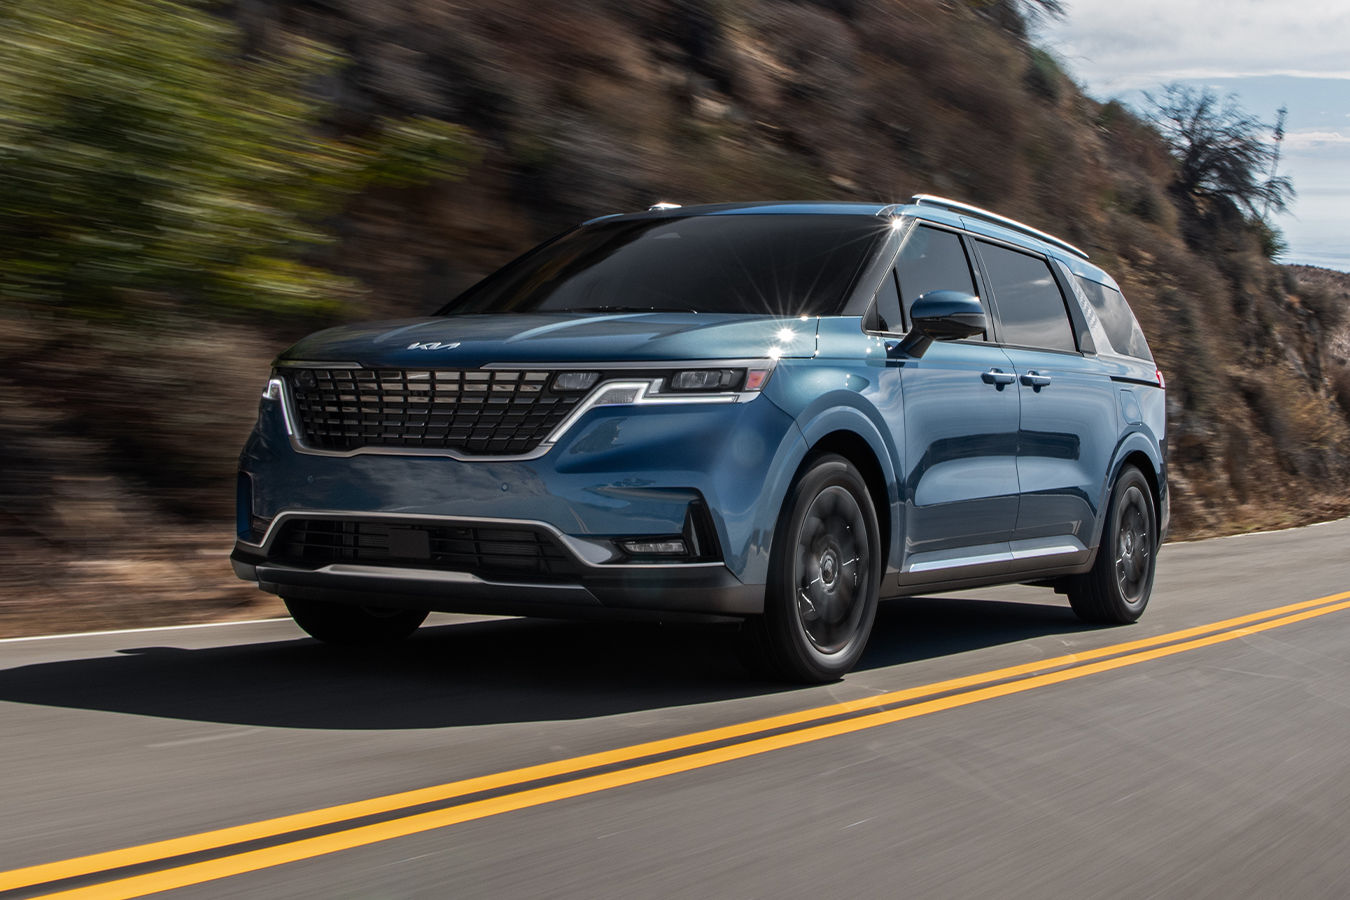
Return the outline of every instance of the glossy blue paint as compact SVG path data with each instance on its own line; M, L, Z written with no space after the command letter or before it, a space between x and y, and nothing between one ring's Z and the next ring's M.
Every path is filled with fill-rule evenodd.
M846 435L859 469L876 472L877 510L890 538L883 594L904 593L909 562L997 554L1073 537L1090 563L1114 480L1127 460L1138 461L1158 486L1160 525L1167 524L1165 400L1151 363L1102 353L1066 353L1002 346L992 317L989 340L937 341L920 356L903 353L898 335L867 332L864 313L899 249L898 239L880 241L842 308L851 314L816 318L663 312L636 312L439 316L337 327L306 337L279 356L279 363L417 370L495 367L592 370L655 379L679 369L755 364L774 368L762 391L677 404L614 405L592 408L552 446L531 458L455 458L414 452L337 455L309 452L288 430L282 399L265 399L240 461L238 570L245 573L265 561L271 550L248 540L254 519L312 511L542 523L555 533L600 548L596 571L620 586L656 590L687 575L602 558L615 538L679 535L695 509L704 507L718 546L717 584L734 588L735 603L693 591L675 601L651 600L651 608L743 613L760 611L778 519L797 473L818 446ZM1105 283L1108 279L1096 266L1035 240L928 206L900 208L896 213L1021 243ZM638 213L631 216L879 214L877 204L730 204L717 207ZM974 565L969 575L987 581L1010 577L1012 568ZM432 601L436 608L458 609L452 594ZM1048 384L1023 383L1032 374L1050 377Z
M280 356L281 361L341 361L373 366L417 368L438 367L471 368L503 363L573 363L715 359L766 359L770 357L809 357L815 352L815 321L792 318L674 312L643 312L635 313L441 316L342 326L306 336ZM445 346L425 349L428 344Z
M348 457L319 456L298 451L288 436L279 402L267 401L241 458L241 470L254 473L253 514L268 518L288 510L362 511L420 516L451 516L544 522L578 537L679 534L690 501L701 498L715 511L714 520L728 569L742 580L762 583L777 509L776 494L804 455L800 431L780 408L762 397L750 402L679 407L603 407L594 410L543 457L525 461L461 460L435 456L360 454Z
M1021 493L1015 536L1024 539L1068 534L1086 543L1105 498L1103 493L1113 445L1122 425L1115 396L1117 385L1090 360L1079 354L1017 348L1005 350L1019 379L1021 414L1018 436L1017 475ZM1033 373L1050 381L1041 387L1022 384L1021 376Z

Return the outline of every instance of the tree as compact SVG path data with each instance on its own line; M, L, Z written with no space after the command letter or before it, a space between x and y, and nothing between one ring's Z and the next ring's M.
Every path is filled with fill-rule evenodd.
M968 0L969 5L980 14L993 21L1002 28L1020 38L1026 38L1028 26L1034 26L1051 19L1062 19L1066 14L1065 4L1060 0Z
M167 296L204 307L304 311L332 304L353 292L351 283L313 265L314 250L330 240L321 224L370 183L404 184L458 175L472 155L467 135L450 124L427 120L384 122L376 133L342 141L323 138L317 128L324 108L309 88L341 61L315 45L296 42L287 57L243 56L236 28L192 0L11 0L0 6L0 301L115 318L131 316L135 298Z
M1269 211L1283 212L1295 195L1291 180L1273 173L1279 143L1265 140L1272 127L1243 111L1232 95L1221 100L1211 89L1198 90L1174 83L1163 88L1162 96L1145 95L1151 107L1147 117L1161 131L1177 164L1173 190L1193 203L1220 200L1229 202L1258 221Z

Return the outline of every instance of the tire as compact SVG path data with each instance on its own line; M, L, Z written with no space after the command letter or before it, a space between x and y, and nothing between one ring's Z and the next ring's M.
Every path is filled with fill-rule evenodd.
M351 647L369 647L394 643L405 638L418 628L428 615L428 611L367 607L320 601L283 597L283 601L295 622L312 637L325 643Z
M1066 591L1075 614L1085 622L1108 624L1129 624L1138 620L1148 603L1155 574L1158 540L1155 504L1150 484L1136 467L1128 466L1121 471L1113 488L1101 541L1093 567L1089 572L1069 578Z
M772 545L764 614L747 621L746 634L750 659L777 677L799 682L824 683L838 680L858 662L870 635L877 607L881 556L876 513L866 485L856 468L841 456L830 454L815 459L796 479L780 514Z

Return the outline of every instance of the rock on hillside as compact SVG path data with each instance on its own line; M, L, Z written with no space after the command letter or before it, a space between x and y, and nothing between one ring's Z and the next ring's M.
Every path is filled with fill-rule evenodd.
M1310 266L1293 265L1284 268L1294 276L1301 302L1311 304L1319 322L1329 322L1330 326L1325 341L1325 369L1332 393L1344 412L1350 417L1350 314L1350 273Z

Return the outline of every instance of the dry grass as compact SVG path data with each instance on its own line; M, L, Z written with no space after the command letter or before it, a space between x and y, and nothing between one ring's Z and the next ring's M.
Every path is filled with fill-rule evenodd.
M227 559L232 544L235 459L252 422L270 358L279 348L277 338L242 326L167 324L139 329L102 323L43 322L10 316L0 320L0 508L0 636L189 622L274 614L278 603L234 578Z
M151 542L128 542L88 554L59 550L39 541L8 538L5 552L0 557L0 637L158 626L272 617L286 614L279 600L234 577L227 560L233 542L229 522L210 526L179 527Z

